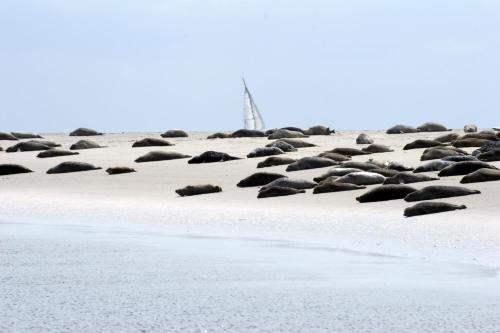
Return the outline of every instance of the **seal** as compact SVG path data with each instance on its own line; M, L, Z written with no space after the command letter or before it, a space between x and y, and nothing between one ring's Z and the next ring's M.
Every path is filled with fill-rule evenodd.
M361 134L360 133L356 139L356 144L373 144L374 142L374 141L368 134L362 133Z
M168 130L162 134L161 133L161 137L166 138L177 138L188 137L188 135L185 131L178 129L170 129L172 130Z
M68 161L70 162L63 162L54 167L49 169L46 174L57 174L64 173L79 172L97 170L102 169L101 167L97 167L93 165L88 163L82 162Z
M304 157L292 163L287 166L286 171L288 172L304 170L311 169L327 167L336 165L339 163L330 159L319 157Z
M370 159L365 163L369 163L377 166L380 168L384 168L393 170L398 171L412 171L413 169L412 167L408 167L398 162L394 161L378 161L371 159Z
M313 180L317 182L320 182L330 177L340 177L350 173L363 171L363 170L355 168L334 167L334 168L329 169L327 172L320 176L314 178Z
M285 176L277 173L261 172L257 172L247 177L240 181L237 185L239 187L247 187L262 186L267 184L277 179L285 177Z
M499 141L499 139L495 133L490 133L486 132L480 133L482 132L478 133L472 133L466 134L462 136L459 138L460 140L467 139L480 139L492 141Z
M460 162L463 161L477 161L478 159L477 157L469 155L461 155L457 156L448 156L441 159L444 161Z
M399 171L391 169L383 168L378 168L376 169L370 169L369 172L376 173L381 175L385 177L392 177L400 173Z
M409 207L404 210L404 216L409 217L437 213L458 210L464 209L468 208L464 205L456 205L448 203L440 202L423 202L415 204L414 206Z
M0 176L8 175L26 173L30 173L34 171L30 169L18 164L0 164Z
M18 139L18 138L11 134L10 133L0 132L0 140L6 140L17 141Z
M300 132L304 134L304 130L298 127L290 126L286 127L284 127L280 128L280 129L292 131L296 132ZM275 130L277 130L276 128ZM270 134L272 134L271 132Z
M407 195L404 200L408 202L412 202L426 200L430 200L444 198L463 196L482 193L478 190L474 190L463 187L455 186L441 186L438 185L434 186L428 186Z
M43 139L43 137L38 134L27 132L11 132L12 135L19 139Z
M461 179L460 183L466 184L467 183L474 183L481 182L496 181L500 180L500 170L496 169L484 168L483 169L479 169L473 172L466 175Z
M435 160L420 166L413 170L413 173L439 171L450 165L454 163L455 162L449 161L439 160Z
M344 155L336 153L328 152L323 152L318 155L318 157L326 158L339 162L343 162L351 160L351 157L349 156Z
M466 138L464 139L458 139L452 142L453 146L458 148L469 147L480 147L492 142L491 140L482 139L474 138Z
M176 152L155 151L151 151L144 155L139 157L134 161L137 163L151 162L169 160L188 158L191 157L191 156Z
M330 135L330 134L335 132L333 129L333 131L328 127L320 125L315 125L317 126L313 126L304 131L304 134L307 135Z
M131 173L136 172L136 170L132 168L124 166L119 166L115 167L111 167L105 170L110 175L123 174L127 173Z
M349 156L367 155L371 153L369 152L354 148L348 148L343 147L339 148L336 148L326 152L336 153L348 156Z
M281 187L298 189L302 190L314 188L317 184L318 183L302 179L296 179L285 177L281 177L267 184L260 189L260 191L261 191L266 188L271 187Z
M285 165L290 164L296 161L296 160L292 158L275 156L271 156L262 161L257 164L257 168L262 168L276 166L281 165Z
M313 190L313 194L318 194L336 192L355 190L365 189L367 187L348 183L340 183L333 181L334 182L327 181L316 186Z
M61 145L56 143L52 141L46 140L30 140L26 142L32 142L40 144L47 146L51 148L57 147L61 147Z
M436 149L432 149L424 151L420 159L422 161L432 160L437 159L441 159L445 157L452 156L461 156L465 155L465 154L449 149L438 149L434 148Z
M419 131L415 128L410 126L398 124L390 128L385 132L388 134L399 134L412 133L416 133Z
M87 149L104 148L104 146L101 146L97 143L93 141L87 140L81 140L70 146L70 150L80 150Z
M417 130L420 132L437 132L450 131L452 130L448 129L443 125L438 123L432 122L427 122L417 127Z
M303 148L314 147L317 145L301 140L284 138L279 140L280 141L287 143L291 145L295 148Z
M386 179L383 184L385 185L390 184L408 184L413 183L430 181L439 180L439 178L432 177L425 175L410 173L402 172L395 175Z
M172 146L174 145L166 140L165 140L157 138L145 138L135 142L132 146L133 147L141 147L160 146Z
M347 174L337 179L336 182L343 183L349 183L357 185L368 185L381 184L385 181L385 177L379 174L370 172L363 171L361 172L356 172Z
M188 161L188 164L213 163L214 162L223 162L240 159L240 158L232 156L226 153L214 151L207 151L195 157L194 157Z
M473 133L478 131L478 129L476 125L474 124L466 124L463 129L465 131L463 132L469 133Z
M247 156L247 158L252 158L270 156L284 154L284 151L279 148L275 147L259 147L250 152Z
M492 142L480 147L480 148L473 151L472 154L472 155L477 157L478 156L482 153L483 153L487 152L491 150L500 149L500 141L494 141L496 142Z
M340 167L343 168L353 168L360 169L364 171L366 171L379 168L380 167L372 163L366 162L349 161L341 163Z
M368 146L361 149L363 151L369 153L378 153L393 152L394 150L389 147L385 145L377 144L372 144Z
M368 191L355 199L360 203L373 202L386 201L391 200L404 199L407 195L416 191L416 189L407 185L384 185L376 187Z
M264 132L256 130L253 130L241 129L236 131L231 134L231 137L235 138L250 137L266 137L266 135Z
M217 132L213 134L207 136L207 139L219 139L230 138L231 136L231 134L219 132Z
M27 141L29 142L21 142L7 148L6 151L7 153L16 152L21 151L19 152L35 151L39 151L46 150L50 149L50 147L39 143L37 142L31 142Z
M39 158L47 158L65 156L76 155L80 154L77 152L56 148L51 148L49 149L41 152L36 156Z
M307 138L308 136L300 132L293 131L281 129L279 129L268 136L269 141L270 140L278 139L291 138Z
M492 169L497 169L497 168L485 162L479 161L464 161L460 162L456 162L451 165L446 167L439 172L437 176L443 177L461 175L465 175L475 171L483 168Z
M68 135L73 136L96 136L103 135L103 133L98 132L92 129L86 128L77 128L77 129L73 131Z
M435 141L443 143L450 143L453 141L457 140L459 137L460 136L456 133L449 133L437 137L433 140Z
M293 146L292 145L281 140L276 140L278 141L275 141L266 145L266 147L276 147L280 149L284 152L288 152L297 151L297 149Z
M203 184L205 185L189 185L183 188L181 188L174 191L181 197L185 196L189 196L205 194L213 193L217 193L222 191L222 187L213 185L207 184Z
M478 156L477 154L477 158L482 161L486 161L490 162L495 161L500 161L500 149L493 149L479 154Z
M405 145L402 150L418 149L423 148L427 148L439 146L443 146L444 144L438 141L432 140L419 139Z
M284 187L272 186L274 187L270 187L266 188L259 192L257 198L264 198L282 196L286 196L293 195L301 193L305 193L305 190L301 190L292 188Z

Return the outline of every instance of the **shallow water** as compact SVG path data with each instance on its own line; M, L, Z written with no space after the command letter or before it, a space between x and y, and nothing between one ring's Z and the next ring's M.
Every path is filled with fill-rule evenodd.
M151 228L137 223L60 223L0 223L0 331L7 332L321 332L500 332L500 278L496 267L416 259L373 252L359 252L330 244L250 237L221 237Z

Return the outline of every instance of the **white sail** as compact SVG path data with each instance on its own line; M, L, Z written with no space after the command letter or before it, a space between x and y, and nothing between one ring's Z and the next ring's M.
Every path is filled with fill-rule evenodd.
M244 94L244 117L245 129L254 130L265 130L265 125L261 115L248 89L244 80L243 81L245 89Z

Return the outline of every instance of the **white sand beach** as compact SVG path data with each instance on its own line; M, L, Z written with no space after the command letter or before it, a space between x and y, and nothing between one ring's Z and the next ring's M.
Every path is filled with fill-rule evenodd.
M256 170L257 163L265 158L243 158L252 150L270 142L267 138L205 139L209 133L189 133L190 137L169 139L176 146L132 148L133 141L147 137L159 137L159 133L120 133L87 138L107 147L80 151L79 155L40 159L35 152L0 153L0 163L16 163L31 168L34 173L0 176L0 332L420 332L500 332L500 228L499 181L461 185L479 190L482 194L438 200L468 206L465 210L405 218L402 211L411 204L401 200L360 204L354 199L374 186L364 190L319 194L306 193L283 197L257 199L258 188L237 188L237 182L257 171L279 172L291 177L311 180L329 168L285 172L286 165ZM443 133L423 133L388 135L381 131L341 131L329 136L313 136L303 139L318 146L287 153L287 157L311 156L338 147L364 147L354 142L360 132L368 133L377 143L390 146L394 152L352 157L352 161L387 160L414 167L424 163L419 160L423 149L401 150L404 145L416 139L432 139ZM188 164L186 159L135 164L136 158L152 150L175 151L194 156L208 150L225 152L243 159L220 163ZM94 171L49 175L45 171L63 161L89 162L104 169ZM173 190L188 185L206 183L222 186L223 192L189 197L179 197ZM64 149L80 139L63 134L43 134L44 138L61 144ZM103 170L113 166L131 166L138 172L111 176ZM431 185L458 185L462 176L450 176L436 181ZM418 189L430 184L424 182L411 185ZM12 142L0 141L4 149Z

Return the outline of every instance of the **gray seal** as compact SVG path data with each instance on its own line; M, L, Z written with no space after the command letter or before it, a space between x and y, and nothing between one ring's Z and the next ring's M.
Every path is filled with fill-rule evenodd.
M217 132L207 136L207 139L221 139L230 138L231 136L231 134L219 132Z
M136 172L136 170L132 168L123 166L119 166L115 167L111 167L105 170L110 175L123 174L127 173L131 173Z
M372 163L367 162L347 161L348 162L344 162L338 167L345 168L353 168L360 169L364 171L368 171L373 169L377 169L380 168L379 166Z
M279 148L275 147L259 147L250 152L247 156L247 158L251 158L262 157L277 155L284 154L284 151Z
M69 135L72 136L96 136L103 135L103 133L95 131L95 130L87 128L78 128L70 133Z
M374 142L374 141L369 135L365 133L360 133L356 139L356 144L373 144Z
M477 133L470 133L466 134L459 138L460 140L465 139L474 138L478 139L482 139L492 141L499 141L499 139L495 133L484 132L481 132Z
M63 162L52 168L47 171L47 174L57 174L64 173L79 172L97 170L101 169L101 167L97 167L91 164L83 162L79 162L71 161L69 162Z
M381 184L385 181L385 177L379 174L370 172L363 171L359 172L350 173L341 177L336 180L336 182L345 183L349 183L357 185L368 185Z
M307 135L331 135L329 134L336 132L329 129L331 128L325 126L319 125L315 125L317 126L313 126L304 131L304 134Z
M471 147L480 147L492 142L491 140L482 139L474 138L466 138L464 139L458 139L452 142L453 146L458 148Z
M76 152L57 148L51 148L49 149L41 152L36 156L39 158L48 158L64 156L78 155L79 153L80 152Z
M433 140L435 141L443 143L450 143L453 141L457 140L459 137L460 136L456 133L449 133L437 137Z
M145 138L135 142L132 146L133 147L141 147L160 146L172 146L174 145L166 140L165 140L157 138Z
M438 185L434 186L428 186L409 194L404 200L408 202L412 202L426 200L430 200L444 198L463 196L482 193L478 190L474 190L463 187L455 186L441 186Z
M289 172L304 170L311 169L327 167L336 165L339 163L330 159L319 157L304 157L292 163L287 166L286 171Z
M188 137L188 135L185 131L178 129L171 129L161 134L161 137L166 138L179 138Z
M260 189L260 191L261 191L266 188L271 187L284 187L304 190L305 189L309 189L314 188L317 184L318 183L302 179L296 179L284 177L275 180L267 184Z
M372 144L368 146L361 149L362 151L370 153L378 153L393 152L394 150L389 147L385 145L377 144Z
M439 171L450 165L451 165L456 162L449 161L439 160L435 160L420 166L413 170L413 173Z
M253 130L241 129L236 131L231 134L231 137L235 138L252 137L266 137L266 135L263 131Z
M329 151L328 152L336 153L348 156L349 156L367 155L371 153L369 152L354 148L350 148L342 147L340 148L336 148Z
M456 205L448 203L440 202L423 202L415 204L414 206L409 207L404 210L404 216L409 217L437 213L458 210L464 209L468 208L464 205Z
M318 157L327 158L333 160L337 162L345 162L351 160L351 157L349 156L344 155L336 153L328 152L323 152L318 155Z
M213 193L217 193L222 191L222 187L208 184L203 184L205 185L191 185L175 190L176 193L181 196L189 196L205 194Z
M461 162L457 162L441 170L438 174L438 176L443 177L461 175L465 175L480 169L484 168L493 169L497 169L497 168L485 162L479 161L463 161Z
M50 149L50 147L37 142L20 142L6 149L6 152L10 153L12 152L16 152L21 151L19 152L35 151L39 151L46 150Z
M396 125L390 128L385 132L388 134L401 134L412 133L416 133L419 131L415 128L410 126L404 125L398 124L400 125Z
M280 149L284 152L288 152L297 151L297 149L292 145L282 140L277 140L266 145L266 147L276 147Z
M461 179L460 183L466 184L467 183L487 182L490 181L499 181L500 179L500 170L494 169L485 168L483 169L479 169L473 172L466 175Z
M282 165L287 165L292 163L296 161L295 159L286 157L276 156L271 156L262 161L257 164L257 168L262 168L275 166Z
M439 180L439 178L427 176L427 175L418 174L402 172L391 177L386 179L383 184L385 185L388 184L407 184L421 182L432 181Z
M313 190L313 194L317 194L328 193L355 190L365 189L366 187L367 186L362 186L349 183L340 183L333 181L326 181L316 186Z
M8 175L26 173L30 173L34 171L30 169L18 164L0 164L0 176Z
M432 160L437 159L441 159L445 157L452 156L463 156L464 154L453 150L447 149L431 149L423 152L420 159L422 161Z
M427 122L417 127L417 130L420 132L435 132L452 131L443 125L438 123L432 122Z
M353 168L335 167L330 169L325 173L320 176L314 178L313 180L317 182L320 182L328 178L333 176L335 177L339 177L355 172L360 172L364 170Z
M419 139L405 145L402 150L418 149L423 148L427 148L439 146L443 146L444 144L438 141L432 140Z
M17 141L18 139L18 138L11 134L10 133L0 132L0 140L4 140Z
M191 156L176 152L155 151L151 151L135 160L136 163L151 162L169 160L188 158L191 157Z
M195 157L194 157L188 161L188 164L213 163L216 162L223 162L240 159L240 158L232 156L226 153L214 151L207 151Z
M293 195L301 193L305 193L305 190L296 189L292 188L284 187L273 186L265 189L259 192L257 198L264 198L282 196L286 196Z
M404 199L407 195L416 191L416 189L407 185L384 185L376 187L368 191L355 199L361 203L371 202L375 202L391 200Z
M70 150L80 150L87 149L104 148L104 146L101 146L97 143L93 141L87 140L81 140L70 146Z
M247 177L240 181L237 185L239 187L247 187L262 186L268 184L273 181L280 178L287 177L281 174L265 172L257 172Z
M302 140L285 138L278 141L282 141L291 145L295 148L302 148L315 147L316 145Z
M470 155L460 155L458 156L447 156L442 158L443 161L462 162L463 161L477 161L478 159L477 157Z
M496 161L500 161L500 149L493 149L479 154L478 156L477 154L477 158L482 161L490 161L488 162Z
M473 133L478 131L478 129L476 125L474 124L468 124L466 125L465 125L463 129L465 131L463 132L469 133Z
M38 134L27 132L11 132L12 135L19 139L43 139L43 137Z
M291 138L307 138L308 136L300 132L293 131L281 129L280 129L268 136L269 141L270 140L278 139Z

